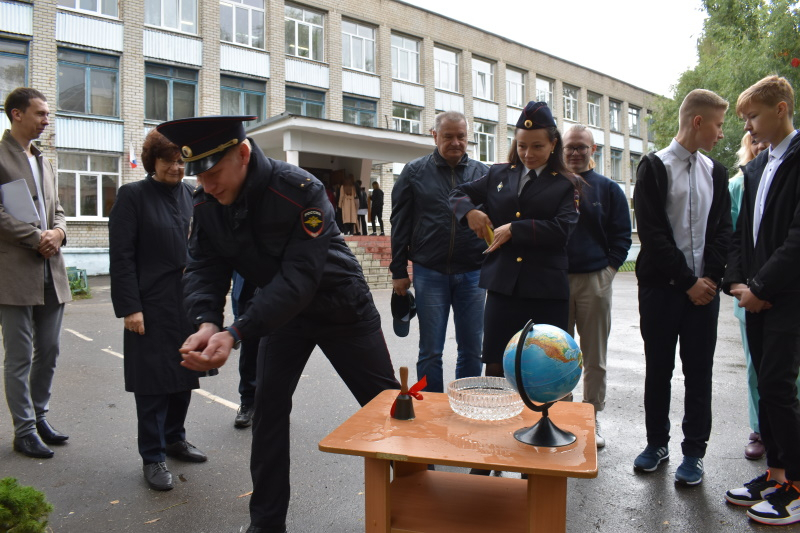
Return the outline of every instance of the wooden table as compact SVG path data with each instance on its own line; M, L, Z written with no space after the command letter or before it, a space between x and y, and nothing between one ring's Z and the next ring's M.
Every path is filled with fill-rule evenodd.
M503 421L479 421L466 418L452 412L446 393L424 393L424 401L414 401L416 420L400 421L389 417L390 407L398 392L387 389L321 441L319 447L321 451L365 457L365 475L366 533L373 533L553 533L566 531L567 477L592 478L597 477L597 456L594 429L594 413L591 404L560 402L550 409L550 416L556 425L575 434L578 440L569 446L554 448L535 447L518 442L512 434L518 429L534 424L541 417L526 408L521 415ZM428 464L528 473L527 480L427 470ZM394 476L390 476L390 464L393 460Z

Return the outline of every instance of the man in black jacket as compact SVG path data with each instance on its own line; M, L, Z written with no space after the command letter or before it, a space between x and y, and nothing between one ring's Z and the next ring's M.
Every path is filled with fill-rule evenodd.
M394 291L402 297L411 285L408 272L408 260L412 261L420 333L417 378L427 376L427 391L443 392L442 358L449 314L452 305L456 333L457 349L456 378L479 376L481 372L481 353L483 314L485 291L478 286L482 254L487 245L466 226L458 223L449 205L449 192L456 186L482 177L489 170L485 165L466 156L468 122L462 113L451 111L437 115L433 135L436 147L432 154L412 161L405 166L392 191L391 233L393 258L390 265Z
M333 210L322 183L300 168L268 158L245 136L242 122L256 117L201 117L168 122L158 126L159 131L181 148L187 174L196 175L201 186L196 193L190 243L191 260L185 272L185 293L188 312L198 331L183 344L184 366L198 371L221 367L241 340L264 337L260 343L251 460L252 489L249 533L285 533L289 496L289 419L294 391L313 348L319 346L362 406L386 388L399 388L381 329L381 320L359 265L335 225ZM222 328L224 306L233 270L259 288L244 312L229 327Z
M687 95L680 108L679 131L668 148L644 157L638 166L634 205L641 247L636 266L639 289L640 327L645 349L646 369L644 404L648 445L633 463L637 471L652 472L669 457L669 413L676 344L680 338L680 354L685 382L685 396L682 451L685 458L675 473L676 481L690 486L701 484L704 475L703 460L711 429L712 368L716 341L719 306L718 286L724 272L731 234L730 199L727 188L727 170L719 163L698 152L698 148L709 152L723 136L721 127L729 103L711 91L696 89Z

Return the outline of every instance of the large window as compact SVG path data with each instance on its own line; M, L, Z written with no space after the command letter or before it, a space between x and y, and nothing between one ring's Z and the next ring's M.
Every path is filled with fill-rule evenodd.
M605 174L604 166L603 151L603 145L597 145L595 153L593 155L593 159L595 164L594 171L600 174Z
M373 27L350 21L342 20L342 63L344 67L369 72L374 74L376 70L375 57L375 30Z
M95 14L116 17L118 16L118 4L117 0L58 0L58 6L63 7L70 8Z
M176 30L188 33L197 34L197 0L145 0L145 24Z
M0 39L0 106L3 106L6 98L9 93L16 88L27 86L27 43L18 41Z
M375 101L365 100L348 97L343 97L343 121L347 123L367 126L376 127L376 110L377 106Z
M220 18L221 40L261 49L265 49L265 17L264 0L220 0Z
M478 59L472 58L473 78L473 97L489 100L494 100L494 64Z
M116 57L71 50L59 49L58 54L58 110L105 116L118 116L118 58Z
M571 86L565 84L563 85L564 119L577 122L578 120L579 92L579 88Z
M621 126L620 122L621 114L621 103L616 101L610 100L609 103L609 126L611 131L615 131L617 132L621 131Z
M459 88L459 82L458 56L457 52L442 48L434 47L434 66L435 88L454 92L458 92Z
M601 118L600 112L601 108L602 96L596 93L588 92L587 95L587 125L595 127L602 128Z
M325 114L325 93L291 87L286 87L285 92L285 107L287 112L291 114L316 118L324 118Z
M196 116L197 71L188 69L155 64L145 64L145 120L164 121Z
M418 83L419 81L419 53L420 43L418 40L396 34L392 34L391 40L392 66L392 78Z
M415 133L419 134L421 132L420 109L395 104L393 107L393 124L395 130L405 133Z
M611 179L618 182L624 182L624 177L622 174L622 159L623 151L611 148L611 167L610 171L611 175Z
M549 107L553 108L553 101L554 83L552 80L536 77L536 100L538 101L545 102Z
M226 115L253 115L259 117L254 121L245 122L246 127L264 120L266 116L266 103L265 83L253 80L243 79L226 76L221 76L221 114Z
M107 218L115 201L120 178L118 156L109 156L66 153L58 153L58 191L60 203L67 217L90 218Z
M640 109L629 105L628 110L628 116L629 134L632 136L640 137Z
M496 125L475 121L474 124L474 136L476 144L477 158L480 161L486 163L495 163L495 137Z
M285 4L285 46L287 55L306 58L318 61L323 61L324 41L324 17L321 13L297 6Z
M525 104L525 95L524 74L519 71L511 69L506 69L506 93L507 105L523 108Z

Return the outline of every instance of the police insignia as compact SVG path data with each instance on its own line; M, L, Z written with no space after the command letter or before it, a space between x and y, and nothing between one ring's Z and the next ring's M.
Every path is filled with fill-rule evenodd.
M318 236L323 231L324 223L323 215L320 209L316 208L309 208L302 212L301 216L303 228L307 234L313 238Z
M501 182L500 182L497 187L497 191L499 192L501 191L503 187L503 183Z

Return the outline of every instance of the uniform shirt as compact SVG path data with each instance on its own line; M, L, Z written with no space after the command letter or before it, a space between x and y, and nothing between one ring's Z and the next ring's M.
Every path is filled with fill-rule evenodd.
M770 148L768 162L762 174L758 188L755 203L753 222L753 238L754 246L757 242L759 229L770 187L774 177L783 160L789 145L798 131L794 130L774 148Z
M530 169L526 167L524 167L526 170L525 174L521 177L518 192L518 196L521 195L523 189L525 185L532 179L531 172L535 172L535 175L537 178L546 166L546 164L534 169Z
M698 152L692 154L674 139L668 147L656 153L666 167L668 186L665 209L672 228L676 245L686 258L687 264L697 278L704 275L704 253L707 222L713 195L713 186L712 173L713 163L711 159Z

